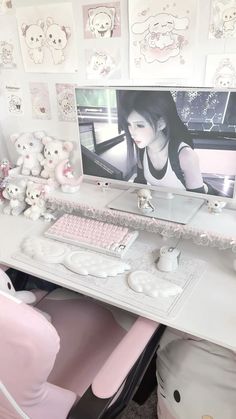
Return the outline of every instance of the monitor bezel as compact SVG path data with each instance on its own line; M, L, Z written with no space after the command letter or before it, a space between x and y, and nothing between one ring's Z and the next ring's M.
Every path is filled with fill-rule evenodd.
M216 200L219 201L223 201L229 204L236 204L236 174L235 177L233 195L232 197L223 197L225 196L207 194L189 191L171 187L167 187L163 188L158 186L147 184L129 182L129 181L115 179L93 175L87 175L83 170L82 154L79 129L79 122L78 111L77 114L77 129L80 152L81 160L81 168L84 180L90 183L107 182L111 186L113 186L123 190L144 188L161 194L170 196L171 194L176 195L188 196L191 198L200 198L206 201ZM77 86L75 88L75 98L76 112L77 110L77 98L76 91L79 90L138 90L171 91L184 91L219 92L225 92L227 93L236 92L236 88L221 89L212 87L200 87L176 86L172 85L168 86L160 86L156 85L152 86L124 85L89 85L83 86L85 85Z

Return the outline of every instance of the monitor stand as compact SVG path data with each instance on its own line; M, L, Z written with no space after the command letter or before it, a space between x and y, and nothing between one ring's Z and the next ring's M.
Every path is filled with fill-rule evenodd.
M133 189L129 189L110 202L108 205L109 208L126 212L134 213L140 215L144 215L151 218L155 218L159 219L178 223L183 224L187 224L192 218L204 203L204 199L188 197L176 194L160 193L152 190L152 199L151 203L156 209L152 212L144 214L137 206L138 199L137 198L137 190Z

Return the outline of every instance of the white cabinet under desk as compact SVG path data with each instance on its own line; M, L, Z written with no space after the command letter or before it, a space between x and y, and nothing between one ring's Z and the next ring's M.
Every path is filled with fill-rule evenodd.
M4 264L65 287L164 324L231 349L236 350L236 336L235 332L236 316L236 306L235 302L236 288L236 273L233 268L233 260L235 256L231 249L221 250L216 247L196 245L191 239L179 239L177 232L175 237L164 238L159 234L141 230L138 238L127 253L127 259L133 254L138 261L138 251L145 258L145 249L150 249L157 252L163 245L178 246L181 252L181 257L194 261L198 260L203 261L203 271L190 287L183 299L178 300L175 308L167 315L162 315L155 305L155 298L144 298L143 294L138 294L131 290L135 295L131 298L127 298L127 288L126 279L127 273L106 280L98 278L89 283L89 278L74 274L67 273L58 267L50 270L44 267L42 262L38 263L28 263L26 259L17 257L20 251L20 244L26 236L43 236L43 232L50 226L45 221L31 221L22 216L15 217L4 215L0 213L0 263ZM66 203L71 202L71 206L79 205L89 215L88 209L92 207L91 214L101 216L102 212L109 201L119 195L122 191L118 189L112 189L102 192L97 186L89 184L83 184L80 191L76 194L66 195ZM203 212L207 209L203 207L188 227L191 229L204 230L202 223L205 218L211 234L213 230L211 223L216 225L215 235L221 235L225 219L229 220L229 227L226 226L226 237L236 237L236 212L227 210L216 216ZM55 193L54 198L60 205L65 198L65 194ZM108 210L108 214L112 214L112 210ZM141 261L137 268L142 267ZM118 281L123 281L120 287ZM128 216L124 212L123 217Z

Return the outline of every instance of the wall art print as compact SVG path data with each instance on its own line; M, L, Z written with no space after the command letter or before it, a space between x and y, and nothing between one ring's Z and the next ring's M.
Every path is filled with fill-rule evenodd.
M15 85L11 84L13 85L6 85L5 88L6 106L7 110L10 115L21 116L24 114L24 110L23 99L22 90L20 86Z
M84 37L90 39L88 38L104 39L117 37L121 37L121 31L120 27L121 23L120 10L120 2L109 3L97 4L84 5L83 8L84 33Z
M192 0L185 2L178 0L175 1L161 0L157 2L154 0L147 0L144 5L143 1L139 0L133 0L129 5L130 56L130 66L131 78L143 78L143 74L156 79L173 77L173 65L174 67L174 78L181 78L189 76L192 68L192 54L194 38L195 20L195 12L196 2Z
M56 83L56 93L57 103L58 117L59 121L70 122L75 122L76 120L76 115L75 94L75 85L73 84L62 84L58 83L57 85Z
M0 15L3 14L5 14L11 11L12 11L12 1L10 0L0 0Z
M9 69L15 69L17 66L17 61L18 51L16 46L18 41L17 37L18 37L14 16L4 16L0 17L0 69L8 70Z
M96 80L112 79L116 78L117 79L121 77L120 54L118 49L116 50L100 49L95 49L85 51L86 55L86 73L87 79L98 79Z
M26 71L45 72L64 72L72 73L77 71L77 56L73 16L73 12L71 3L57 3L53 4L32 7L23 7L17 8L17 15L18 29L20 41L23 60Z
M6 40L0 39L0 68L3 69L15 69L16 67L15 51L15 47L13 41L11 40Z
M209 38L219 39L224 38L236 38L236 0L212 0L211 5L211 14L209 30Z
M205 86L220 88L218 89L236 88L236 54L213 54L207 56L206 70L205 75Z
M31 101L32 111L32 119L50 120L51 118L51 112L49 94L48 85L47 83L35 82L30 82L29 85Z

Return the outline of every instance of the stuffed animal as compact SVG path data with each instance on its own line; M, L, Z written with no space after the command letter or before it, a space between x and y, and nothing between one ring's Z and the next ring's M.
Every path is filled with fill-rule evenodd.
M38 220L41 216L45 214L46 210L46 206L44 198L44 187L40 184L35 182L29 181L27 184L25 201L30 207L25 210L24 213L25 216L33 220Z
M16 291L9 277L5 271L4 273L4 270L0 268L0 291L3 291L24 302L27 304L32 304L36 301L36 297L34 293L30 291Z
M221 213L223 208L225 207L226 203L227 202L215 200L212 200L207 202L208 211L213 214L219 214Z
M61 186L61 190L64 192L68 193L72 193L77 192L80 188L83 178L83 176L75 177L72 168L68 159L65 159L60 162L59 162L55 168L55 177L57 181Z
M41 163L43 167L41 174L41 176L45 178L49 178L53 179L55 175L54 171L59 162L63 160L68 158L73 148L73 143L68 141L62 141L54 139L46 135L42 140L44 146L44 158Z
M42 139L45 135L45 133L40 131L35 132L18 133L11 135L11 141L14 143L16 150L20 156L17 161L17 166L21 166L21 173L24 175L28 175L32 174L34 176L39 176L41 171L41 163L43 159L43 156L42 152L43 148Z
M5 206L3 210L4 214L10 215L18 215L22 212L23 212L26 207L25 198L26 183L25 181L21 179L20 180L16 179L18 180L10 180L7 184L3 192L2 193L3 197L9 201L9 203Z

